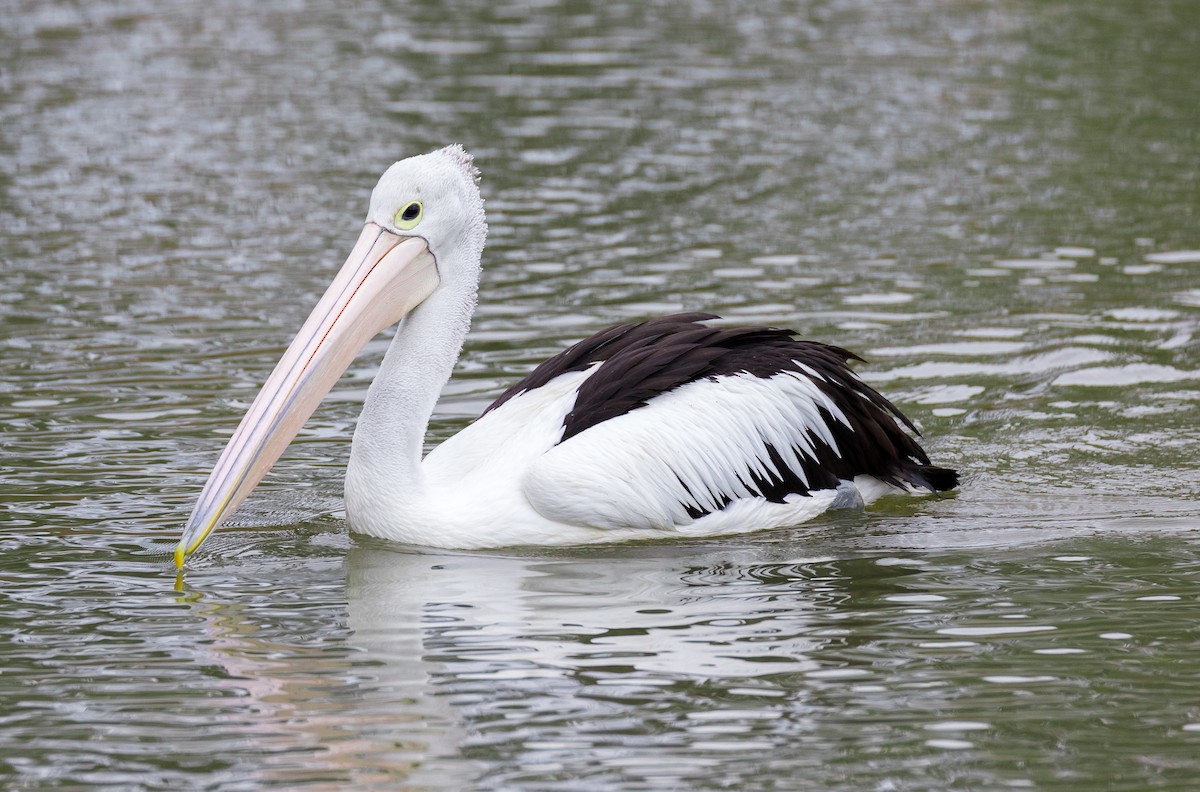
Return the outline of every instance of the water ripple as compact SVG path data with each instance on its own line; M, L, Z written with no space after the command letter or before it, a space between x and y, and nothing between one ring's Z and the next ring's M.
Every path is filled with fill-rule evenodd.
M6 11L0 51L0 491L3 784L8 787L602 789L813 788L1188 788L1196 775L1197 496L1195 415L1200 292L1195 215L1196 109L1193 5L997 4L754 3L477 4L344 7L330 2L14 4ZM458 139L478 155L491 224L479 315L430 427L431 445L449 436L540 360L608 324L675 310L712 310L730 321L778 325L864 354L858 370L918 423L934 461L963 470L963 489L943 498L884 499L867 512L829 515L801 528L740 539L537 553L417 553L347 537L340 498L348 438L388 338L375 339L256 494L177 581L168 556L204 477L241 412L347 251L374 176L391 160Z

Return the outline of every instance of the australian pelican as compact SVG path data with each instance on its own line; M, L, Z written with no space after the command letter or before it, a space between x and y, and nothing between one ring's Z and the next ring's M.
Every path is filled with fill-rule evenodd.
M345 483L345 507L351 530L400 542L450 548L580 544L660 537L720 535L799 524L830 508L860 506L887 492L951 489L957 485L957 472L933 465L906 429L917 430L888 400L860 380L846 365L853 353L772 328L708 326L711 315L690 313L608 328L544 362L495 401L478 420L422 458L424 432L442 387L448 380L467 334L476 299L487 227L473 158L458 145L394 163L372 192L366 224L348 259L265 383L210 475L174 554L179 566L257 485L369 338L400 320L400 325L371 386L356 428Z

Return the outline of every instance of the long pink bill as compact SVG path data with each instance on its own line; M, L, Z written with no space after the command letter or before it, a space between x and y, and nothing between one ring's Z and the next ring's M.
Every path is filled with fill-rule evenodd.
M221 455L202 492L174 553L176 566L182 568L185 558L196 550L210 534L242 502L275 463L312 413L370 338L397 321L427 298L439 284L436 262L424 239L397 235L374 223L368 223L340 271L275 367Z

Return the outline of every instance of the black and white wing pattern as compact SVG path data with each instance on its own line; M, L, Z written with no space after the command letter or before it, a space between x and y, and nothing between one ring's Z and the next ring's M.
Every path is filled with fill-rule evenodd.
M563 421L561 438L538 459L525 476L524 491L534 509L552 520L601 528L664 528L686 526L735 507L745 510L748 504L794 504L811 511L803 499L822 494L821 504L842 484L866 477L902 490L944 491L957 486L957 472L933 465L911 434L917 429L891 402L859 379L847 365L858 356L836 346L796 339L793 331L763 327L723 328L702 324L716 316L691 312L606 329L548 360L498 398L488 412L571 372L587 372Z

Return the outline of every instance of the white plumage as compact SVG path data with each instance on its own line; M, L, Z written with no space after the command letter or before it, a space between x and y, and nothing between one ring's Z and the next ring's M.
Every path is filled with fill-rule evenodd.
M798 524L831 507L862 505L886 491L944 490L958 483L955 471L935 467L901 425L913 425L847 368L851 353L769 328L726 329L706 326L707 315L681 315L607 329L549 360L500 398L480 419L421 459L426 424L463 344L476 299L486 225L472 159L458 146L393 164L373 191L367 224L347 262L269 379L216 465L175 553L180 563L259 482L365 341L385 326L402 320L371 388L355 433L346 481L346 508L351 530L385 539L439 547L562 545L675 536L712 536Z

